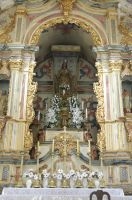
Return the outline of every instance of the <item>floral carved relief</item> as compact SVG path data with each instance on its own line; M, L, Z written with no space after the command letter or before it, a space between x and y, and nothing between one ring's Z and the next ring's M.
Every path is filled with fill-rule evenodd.
M97 120L100 124L100 132L97 137L97 142L99 147L102 152L104 148L105 150L105 127L103 122L104 122L105 115L104 112L104 99L103 82L103 75L102 64L100 62L96 62L96 65L95 63L98 72L97 77L98 75L98 82L94 83L94 91L96 95L98 102L96 114Z
M98 100L97 111L96 110L96 115L98 122L100 122L104 121L104 99L103 84L103 77L102 70L102 66L100 62L96 62L96 66L98 71L97 77L98 75L98 82L96 83L94 83L94 91Z
M27 121L32 122L33 119L35 115L33 107L33 101L37 88L37 83L35 82L33 82L33 70L36 64L35 62L34 62L30 64L29 69L28 85L28 89L27 100Z
M100 132L97 136L97 143L99 147L101 152L104 152L102 151L106 149L105 133L105 124L103 123L100 124L101 130Z

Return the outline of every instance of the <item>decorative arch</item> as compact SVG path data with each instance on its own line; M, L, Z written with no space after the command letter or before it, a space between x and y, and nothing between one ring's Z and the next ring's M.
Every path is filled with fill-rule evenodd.
M36 28L31 35L28 41L28 44L32 44L37 45L38 42L41 34L44 29L47 29L57 24L62 23L66 24L68 23L75 24L80 27L84 30L89 33L91 33L92 38L95 46L100 46L104 45L108 43L108 40L105 34L102 30L98 30L95 26L90 23L92 22L87 19L81 19L78 17L74 16L66 18L59 16L55 17L43 22L43 23L36 27ZM26 41L26 38L25 39Z

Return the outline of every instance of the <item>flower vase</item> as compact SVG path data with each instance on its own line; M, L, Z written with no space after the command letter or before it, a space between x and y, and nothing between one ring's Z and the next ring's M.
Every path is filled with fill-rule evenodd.
M48 178L43 178L43 183L42 181L43 188L47 188L48 186Z
M88 186L87 178L83 178L82 183L83 187L85 188L89 187Z
M61 179L57 179L56 182L56 186L57 188L61 188Z
M96 179L94 180L95 188L99 188L100 187L100 183L99 179Z
M69 183L71 188L74 188L75 186L75 182L72 177L71 179L70 177Z
M27 179L26 182L26 188L31 188L32 186L32 180L31 179Z

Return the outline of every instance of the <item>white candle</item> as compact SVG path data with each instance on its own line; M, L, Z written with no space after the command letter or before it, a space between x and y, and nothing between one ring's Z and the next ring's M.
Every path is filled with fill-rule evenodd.
M52 153L54 153L54 140L53 138L52 147Z
M39 153L39 140L37 143L37 149Z
M77 140L77 154L79 154L79 140Z
M84 101L82 101L82 111L84 108Z
M88 111L86 107L86 113L85 111L86 118L87 120L88 115Z
M66 133L66 126L64 126L64 133Z
M109 175L111 178L112 174L112 168L113 167L109 166Z
M38 122L40 119L40 109L38 112Z
M66 138L64 141L64 155L65 157L67 153L66 146Z
M92 151L91 150L91 140L88 140L88 152Z

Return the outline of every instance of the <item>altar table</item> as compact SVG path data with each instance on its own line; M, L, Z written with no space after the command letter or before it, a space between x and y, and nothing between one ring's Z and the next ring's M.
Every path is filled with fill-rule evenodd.
M90 193L97 190L96 188L4 188L0 197L0 200L89 200ZM109 192L111 196L111 200L127 200L124 195L124 193L122 189L120 188L100 188L104 191L105 191ZM132 198L127 199L130 200L132 200ZM108 198L104 198L104 200L106 199Z

